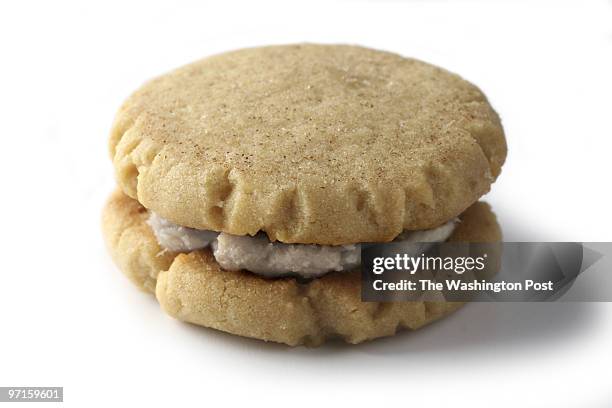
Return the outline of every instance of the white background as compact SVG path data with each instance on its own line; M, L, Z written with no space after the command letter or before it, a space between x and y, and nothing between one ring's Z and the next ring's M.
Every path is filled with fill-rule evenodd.
M137 291L111 263L101 240L99 221L102 203L115 184L105 144L113 115L123 99L146 79L208 54L246 46L305 41L357 43L413 56L456 71L482 88L502 117L509 143L509 155L500 178L487 198L498 215L507 240L546 240L611 241L612 57L612 1L342 1L321 3L309 1L274 3L259 1L201 3L101 2L96 6L78 2L4 2L0 10L0 172L2 179L2 266L0 292L0 385L65 386L65 406L222 406L235 402L246 406L383 405L407 406L612 407L612 303L515 304L471 304L450 318L419 331L358 346L332 344L319 349L291 348L236 337L179 323L162 314L153 298Z

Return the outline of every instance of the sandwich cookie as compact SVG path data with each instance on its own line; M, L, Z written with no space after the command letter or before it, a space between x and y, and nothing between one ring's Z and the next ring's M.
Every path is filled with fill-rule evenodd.
M506 144L499 118L480 90L456 75L423 62L357 46L304 44L246 49L209 57L150 81L130 96L119 110L110 136L110 150L119 187L104 207L103 230L112 257L125 274L140 287L155 294L165 312L179 319L239 335L289 344L318 345L328 338L339 337L353 344L394 333L401 328L417 328L459 308L458 303L428 302L366 303L360 301L360 246L365 243L405 240L416 242L468 241L485 242L499 241L502 234L488 205L476 201L487 192L499 174L506 155Z

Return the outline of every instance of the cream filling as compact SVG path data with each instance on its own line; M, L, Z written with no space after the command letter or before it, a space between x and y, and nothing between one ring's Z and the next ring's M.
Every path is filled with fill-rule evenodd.
M172 252L187 252L211 246L216 262L225 270L247 270L266 277L277 277L289 275L297 275L306 279L318 277L330 272L350 270L360 265L361 244L333 246L306 244L287 244L279 242L271 242L264 233L253 236L239 236L211 231L194 229L175 224L150 211L148 223L152 229L161 247ZM453 232L458 221L454 219L434 229L414 231L405 231L397 237L395 241L426 243L442 242L447 240Z

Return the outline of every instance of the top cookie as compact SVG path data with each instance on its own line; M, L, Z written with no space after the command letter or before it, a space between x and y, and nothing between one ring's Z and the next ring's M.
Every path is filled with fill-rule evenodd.
M501 121L478 88L454 74L434 66L394 54L355 46L305 44L244 49L206 58L148 82L127 99L118 112L111 134L110 147L118 182L124 192L167 219L181 225L242 235L265 231L271 239L289 243L337 244L390 241L405 229L425 229L438 226L461 213L487 191L499 173L507 152Z

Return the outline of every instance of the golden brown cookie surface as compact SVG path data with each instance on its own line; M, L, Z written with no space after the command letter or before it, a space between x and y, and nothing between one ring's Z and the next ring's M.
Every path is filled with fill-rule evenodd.
M221 270L208 250L196 251L186 254L173 254L163 251L146 223L146 211L139 203L120 192L115 192L106 205L103 217L103 228L106 241L113 258L121 270L140 287L155 294L162 307L168 314L181 320L239 335L294 345L301 344L316 345L331 337L339 337L350 343L358 343L379 337L388 336L403 328L416 329L457 309L461 304L428 302L366 303L361 301L359 272L332 273L302 285L290 278L266 279L247 272L232 272ZM500 241L501 233L494 215L486 203L476 203L461 215L461 221L450 240L481 242Z
M289 243L337 244L391 240L403 230L433 228L460 214L489 189L505 160L506 146L500 120L478 88L444 70L419 61L384 52L351 46L292 45L241 50L206 58L151 81L134 93L119 110L112 132L110 146L119 185L125 193L176 224L243 235L265 231L270 238Z

